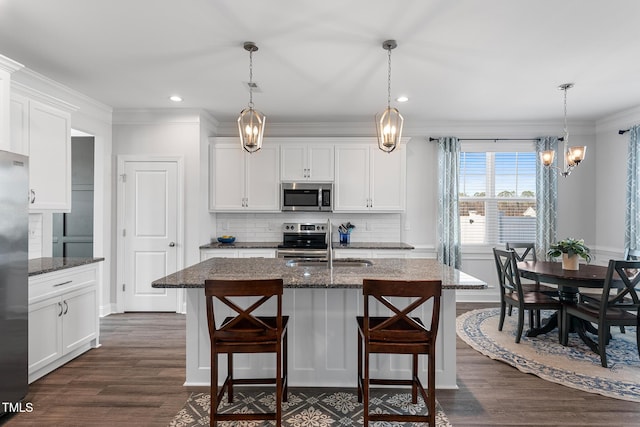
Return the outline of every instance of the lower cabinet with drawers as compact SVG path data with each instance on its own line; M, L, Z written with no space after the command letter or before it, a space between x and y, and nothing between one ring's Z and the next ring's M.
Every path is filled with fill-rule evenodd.
M99 264L95 263L29 277L29 384L90 349L99 347L98 282L98 272Z

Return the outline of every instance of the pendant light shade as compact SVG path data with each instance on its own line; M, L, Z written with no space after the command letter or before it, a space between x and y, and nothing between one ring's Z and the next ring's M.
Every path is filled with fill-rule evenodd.
M382 112L375 115L378 144L380 150L390 153L397 147L400 141L404 119L398 109L390 107L391 91L391 50L398 46L395 40L386 40L381 46L388 51L388 97L387 108Z
M249 153L257 152L262 146L263 139L266 120L266 116L260 112L254 109L252 97L252 92L254 85L252 78L253 77L252 64L252 58L253 52L257 51L258 47L252 42L244 42L244 49L248 51L250 55L250 70L249 89L250 95L248 107L242 110L237 120L239 136L242 148Z

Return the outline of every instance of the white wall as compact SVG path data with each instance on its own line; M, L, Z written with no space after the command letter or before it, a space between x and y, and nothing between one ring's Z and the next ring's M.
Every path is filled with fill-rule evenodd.
M114 179L112 188L117 189L116 178L117 159L119 155L169 156L182 157L184 166L184 241L183 254L185 267L199 262L199 246L203 235L210 223L202 223L209 219L204 213L206 208L207 188L201 177L203 164L202 158L207 158L206 151L201 153L202 145L201 132L207 132L211 125L202 119L200 110L166 110L158 111L136 110L122 110L114 113L113 138L113 161L111 166ZM113 227L111 235L113 244L111 256L115 261L117 236L116 229L116 202L112 207ZM116 289L120 289L114 281L112 283L110 300L113 305L116 301Z
M631 126L640 124L640 107L630 109L600 120L596 121L596 150L597 162L595 166L597 172L595 185L596 213L596 240L599 256L598 263L606 264L607 260L612 257L622 256L624 248L624 233L626 198L627 152L628 152L629 134L619 135L618 130L627 129Z

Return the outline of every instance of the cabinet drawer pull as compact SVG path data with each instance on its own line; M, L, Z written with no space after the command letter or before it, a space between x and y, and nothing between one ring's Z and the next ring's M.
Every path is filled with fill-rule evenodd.
M63 314L66 315L68 312L68 305L67 301L62 302L64 303L64 307L65 307Z
M73 282L71 281L73 280L69 280L67 281L53 285L53 287L55 287L62 286Z
M62 303L58 302L58 305L60 309L60 313L59 311L58 315L60 318L63 314L63 308Z

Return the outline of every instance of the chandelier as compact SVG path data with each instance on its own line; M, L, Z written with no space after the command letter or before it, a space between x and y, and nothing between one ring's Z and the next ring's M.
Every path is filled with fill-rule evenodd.
M579 165L582 160L584 160L586 150L586 146L575 146L569 147L569 136L567 124L567 90L573 87L574 83L566 83L559 86L559 89L564 91L564 135L562 139L563 141L563 168L561 169L553 165L555 154L555 150L548 150L540 152L540 158L543 165L547 167L552 167L558 170L563 177L568 177L575 167Z
M390 153L397 147L400 141L404 119L398 109L390 107L391 93L391 50L397 47L396 40L387 40L383 42L382 47L388 51L388 97L387 108L382 112L375 115L378 144L380 150Z
M252 42L244 42L244 49L248 51L250 60L249 71L249 100L248 107L242 110L237 121L239 134L242 148L249 153L257 152L262 147L266 118L262 113L254 109L253 98L252 99L254 85L253 80L253 71L252 60L253 52L257 51L258 47Z

